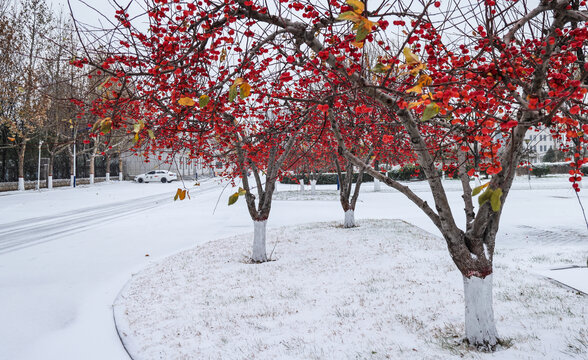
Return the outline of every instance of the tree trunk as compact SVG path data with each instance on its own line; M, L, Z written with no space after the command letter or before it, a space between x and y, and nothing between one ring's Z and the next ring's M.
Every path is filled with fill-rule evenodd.
M375 192L379 192L381 189L381 184L379 180L374 178L374 190Z
M70 168L69 166L70 172L70 187L74 187L75 180L74 165L74 157L70 147L68 152L69 156Z
M311 194L314 195L316 194L316 186L317 180L310 180L311 188Z
M49 157L47 175L47 187L48 189L52 189L53 188L53 184L52 179L53 181L53 176L54 158L55 156L53 152L51 152Z
M349 209L345 211L344 225L343 223L344 228L351 228L356 227L355 219L354 214L354 210L350 209Z
M95 159L96 155L95 152L93 152L90 157L90 161L89 170L90 174L89 175L89 182L90 184L94 184L95 166Z
M92 152L90 156L90 163L89 170L90 172L89 176L90 180L90 184L94 184L95 170L95 159L97 155L100 138L98 135L94 141L94 144Z
M26 140L22 140L24 141L20 144L18 151L18 190L20 191L24 191L25 189L24 176L24 164L25 158L26 144L27 144Z
M465 320L465 328L466 338L471 345L484 350L493 351L498 341L498 336L495 324L493 309L492 292L492 273L484 278L473 276L469 278L464 276Z
M123 181L124 177L123 172L123 161L120 152L119 153L118 158L119 176L119 181Z
M106 165L105 174L106 182L109 182L110 180L110 165L111 161L110 154L108 153L106 153Z
M90 180L90 184L94 184L95 165L95 156L93 153L92 156L90 158L90 174L89 176Z
M267 220L259 221L254 221L254 236L252 256L252 261L257 262L267 262L266 245L266 228Z
M304 190L304 179L302 179L304 178L300 179L300 191L303 192Z

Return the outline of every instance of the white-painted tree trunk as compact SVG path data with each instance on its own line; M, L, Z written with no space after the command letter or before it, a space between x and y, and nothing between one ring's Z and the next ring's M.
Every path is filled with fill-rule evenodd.
M348 210L345 212L344 225L343 223L344 228L351 228L356 226L355 221L354 214L354 210Z
M25 185L24 178L20 177L18 179L18 191L25 191Z
M375 192L379 192L381 189L381 182L377 179L374 178L374 190Z
M110 174L108 171L105 176L105 181L108 182L110 181Z
M88 183L93 184L94 184L94 174L90 174L90 182Z
M470 344L474 346L491 349L497 344L498 336L494 320L492 294L492 274L482 278L472 276L471 278L463 277L464 283L465 313L465 327L466 337Z
M315 195L316 193L316 186L317 180L310 180L311 187L311 191L312 195Z
M123 172L119 173L119 181L123 181L123 173L121 173Z
M266 245L266 228L267 220L264 221L254 221L254 236L252 256L252 260L256 262L267 262Z
M445 181L446 179L446 175L445 171L442 171L442 181Z
M74 175L70 175L70 187L74 187Z
M304 181L302 178L300 181L300 191L304 191Z
M53 179L52 175L49 175L47 179L47 187L48 189L52 189L53 187Z

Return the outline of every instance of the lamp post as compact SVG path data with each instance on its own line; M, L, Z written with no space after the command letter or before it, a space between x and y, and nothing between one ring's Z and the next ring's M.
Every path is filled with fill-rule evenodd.
M76 133L72 125L73 150L73 165L71 181L71 186L75 188L76 186Z
M38 149L39 147L38 158L38 177L37 181L36 190L40 190L40 176L41 158L41 151L43 142L41 139L39 142Z

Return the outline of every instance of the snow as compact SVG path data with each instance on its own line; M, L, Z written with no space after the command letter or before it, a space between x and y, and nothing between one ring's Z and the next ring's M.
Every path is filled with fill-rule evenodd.
M259 265L248 264L247 234L215 241L175 255L135 275L115 302L115 316L124 342L135 360L196 358L227 359L401 359L456 359L473 356L485 359L521 359L558 358L568 352L572 334L579 334L588 320L585 297L532 275L530 269L538 257L548 255L553 249L520 249L502 253L496 258L495 305L499 333L511 346L493 354L478 354L458 342L464 331L464 308L462 276L450 260L440 239L400 220L364 220L358 228L344 229L339 222L315 223L268 230L269 246L277 245L273 261ZM492 276L469 285L470 291L485 291L488 299ZM560 255L575 261L583 259L574 249L560 249ZM469 303L474 308L483 304Z
M588 295L588 267L570 267L566 268L562 268L544 271L539 271L538 273L546 277L550 278L568 286L574 289L582 292Z
M163 263L167 257L185 251L208 251L216 254L210 261L232 251L242 260L251 249L252 223L243 200L230 207L225 204L232 190L209 180L197 188L188 183L192 200L172 202L179 183L166 184L102 183L86 186L37 191L0 193L0 288L0 359L20 360L25 359L128 359L113 325L112 303L132 275ZM495 253L494 304L499 335L513 340L513 347L489 357L553 358L585 357L588 332L586 328L586 297L537 275L538 271L557 267L586 264L588 239L585 225L575 196L566 177L551 176L539 179L518 178L505 205ZM389 317L391 326L378 335L376 327L365 331L373 335L374 353L364 356L378 359L391 331L398 331L402 358L448 358L462 352L478 357L451 342L463 333L463 283L441 240L437 239L431 250L402 254L420 266L402 275L392 262L376 263L376 258L385 259L385 254L360 259L350 256L356 248L346 242L331 265L342 264L323 276L338 279L343 273L350 276L343 265L349 261L361 261L360 272L375 268L375 280L381 274L389 276L374 284L381 296L379 317L405 310L398 319ZM277 261L261 265L243 264L230 257L221 276L241 265L256 269L284 266L287 240L276 245L274 234L278 230L296 237L296 231L319 221L340 223L344 217L334 186L318 185L316 199L308 192L300 193L298 185L280 185L276 198L283 197L289 201L275 200L268 223L268 254L275 244ZM435 235L440 235L426 216L402 195L384 186L374 194L373 184L365 183L355 210L356 220L361 227L352 229L332 228L328 231L366 231L372 222L374 231L391 219L401 219ZM458 215L456 221L465 225L458 181L447 180L449 201ZM409 186L431 204L432 200L425 182L409 182ZM327 314L329 321L351 314L343 303ZM308 242L322 246L313 240L322 233L321 225L312 225L314 230L306 230ZM226 339L245 338L252 343L264 343L257 331ZM294 340L280 347L321 345L321 339L317 334L308 345ZM209 291L222 293L224 282L238 281L224 276ZM439 320L430 319L426 312L441 308ZM313 318L318 333L326 333L320 318ZM399 299L383 296L392 293L396 286L401 287ZM347 290L352 297L353 287L332 295L343 299ZM579 194L584 204L588 204L588 192L584 190ZM430 236L408 227L418 239ZM332 340L346 332L335 326ZM389 228L388 233L409 231L401 228ZM226 249L228 238L235 242L235 248ZM322 263L321 252L314 254L317 263ZM288 297L288 288L282 283L282 294ZM358 243L370 242L367 234ZM418 344L417 353L409 347ZM243 358L236 352L229 357Z

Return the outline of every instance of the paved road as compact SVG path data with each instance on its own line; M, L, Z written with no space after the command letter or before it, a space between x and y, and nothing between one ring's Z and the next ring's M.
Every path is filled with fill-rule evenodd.
M104 226L110 220L150 210L163 204L173 202L173 198L168 193L164 193L102 205L87 207L65 212L50 215L31 218L3 224L0 230L0 255L50 241L56 240L66 234L73 234L93 227ZM198 192L199 194L217 189L211 182Z

